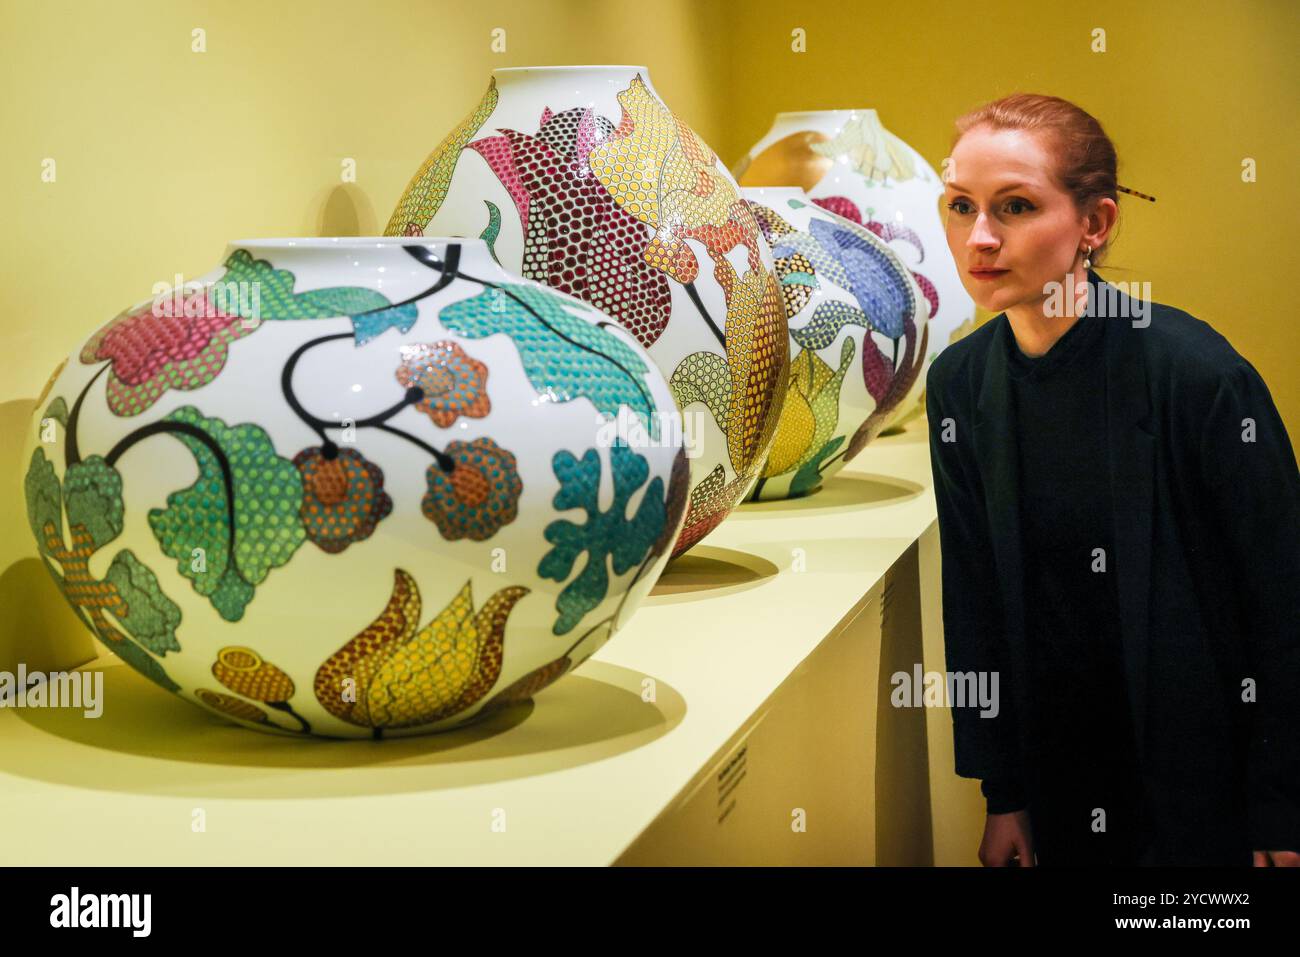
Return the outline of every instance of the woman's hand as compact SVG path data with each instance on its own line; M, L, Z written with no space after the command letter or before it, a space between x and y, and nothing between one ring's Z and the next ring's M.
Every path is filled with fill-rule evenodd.
M979 859L985 867L1019 866L1024 867L1036 866L1029 815L1027 809L1003 814L988 814L982 842L979 851Z
M1254 850L1253 855L1253 864L1257 867L1279 866L1284 867L1300 867L1300 853L1293 851L1272 851Z

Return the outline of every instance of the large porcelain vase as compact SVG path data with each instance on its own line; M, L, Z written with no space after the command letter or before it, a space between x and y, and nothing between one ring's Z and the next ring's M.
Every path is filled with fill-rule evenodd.
M753 188L741 188L772 248L791 332L791 375L773 447L750 498L755 500L794 497L816 492L823 482L856 456L884 428L901 401L909 394L924 363L928 306L913 276L887 243L870 230L838 216L813 203L802 189L787 187Z
M912 272L929 306L929 339L923 367L910 392L891 414L885 428L900 425L920 414L926 373L935 356L946 346L974 329L976 306L965 291L948 250L939 206L944 187L939 177L918 152L883 126L875 109L778 113L772 126L734 170L742 186L795 186L803 188L820 206L864 226L888 243Z
M294 734L373 738L442 730L530 696L581 663L625 622L664 568L684 517L689 475L677 409L662 374L635 339L593 307L501 269L481 240L275 239L230 244L223 266L177 291L131 306L88 338L55 372L39 398L26 449L25 501L39 556L78 615L123 661L160 686L251 728Z
M753 487L773 441L788 374L788 332L771 254L732 177L695 133L661 101L643 67L597 66L496 69L478 106L440 142L412 178L387 227L388 235L446 234L484 237L503 266L602 308L646 347L666 377L684 415L692 490L685 523L671 553L677 557L716 527Z

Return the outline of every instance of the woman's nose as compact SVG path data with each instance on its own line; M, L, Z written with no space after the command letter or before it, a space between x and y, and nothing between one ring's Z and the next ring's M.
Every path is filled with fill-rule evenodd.
M974 248L987 248L999 246L999 241L995 233L990 229L987 216L981 213L977 218L968 237L967 246Z

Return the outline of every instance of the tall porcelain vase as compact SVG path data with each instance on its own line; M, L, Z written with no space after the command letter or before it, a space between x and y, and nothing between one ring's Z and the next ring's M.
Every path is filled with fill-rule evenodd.
M129 307L83 341L54 373L39 399L27 438L24 492L36 552L78 616L109 649L154 684L250 728L280 733L379 738L448 729L534 694L576 667L623 624L662 572L684 516L689 474L675 403L660 372L636 340L594 308L502 270L479 239L273 239L232 243L221 266L176 293Z
M795 497L813 493L885 428L898 405L911 390L924 362L928 306L911 273L885 241L868 229L836 215L815 204L802 189L789 187L741 188L772 248L790 326L791 376L773 448L750 498L756 500Z
M787 324L770 251L735 182L706 144L662 102L643 66L587 66L496 69L480 102L436 147L412 178L387 227L388 235L431 233L482 237L503 266L588 302L610 315L643 344L663 372L683 413L691 474L690 500L684 527L671 552L677 557L715 528L755 485L772 444L789 373Z
M947 246L939 203L944 188L939 177L918 152L882 125L875 109L777 113L771 128L735 168L742 186L795 186L803 188L819 205L871 230L890 245L912 272L929 306L929 338L924 367L907 396L892 413L884 428L900 425L919 415L926 373L935 356L946 346L974 329L975 305L963 288Z

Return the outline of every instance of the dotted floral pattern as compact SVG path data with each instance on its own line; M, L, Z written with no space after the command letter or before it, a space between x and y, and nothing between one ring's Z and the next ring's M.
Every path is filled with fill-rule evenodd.
M546 110L535 136L511 130L468 144L481 154L513 198L524 230L523 275L583 300L608 313L648 348L659 338L669 321L672 294L666 276L643 258L648 239L645 225L633 214L618 205L603 184L592 175L587 165L592 146L615 130L612 123L587 108L574 108L554 114Z
M387 236L420 236L444 201L462 148L482 126L497 106L498 92L493 77L481 102L432 152L409 183L385 230Z
M246 325L241 317L218 310L205 289L186 294L181 315L155 315L152 304L121 314L93 335L80 352L82 363L112 362L107 389L108 406L118 416L134 416L150 408L168 389L194 390L212 381L224 367L230 343L256 330L254 325ZM170 299L160 305L171 306Z
M212 667L212 673L223 685L242 696L267 703L287 701L294 694L294 685L291 679L277 667L264 661L254 650L245 647L232 646L221 649Z
M384 490L384 477L381 469L352 448L334 449L329 457L320 446L304 449L295 456L293 463L302 477L303 493L300 515L307 538L327 553L340 553L352 543L370 538L379 522L391 513L393 506L391 498Z
M486 389L488 369L484 363L469 356L458 343L451 340L441 340L436 342L404 345L400 348L401 361L396 373L397 382L407 388L419 388L424 396L415 404L440 428L449 428L459 416L482 418L490 412L491 406Z
M522 482L518 474L515 456L488 437L480 437L470 442L452 441L445 450L455 463L450 475L435 463L426 470L428 490L422 500L422 513L437 526L443 538L450 540L468 539L476 541L486 540L517 517L518 500L522 492Z
M351 724L374 728L377 738L385 728L413 727L439 721L463 712L482 699L499 678L504 655L504 639L507 620L516 603L530 592L526 587L513 586L497 590L477 613L468 581L429 624L420 629L421 596L413 577L397 568L391 598L381 615L322 664L316 674L314 688L317 699L328 712Z

